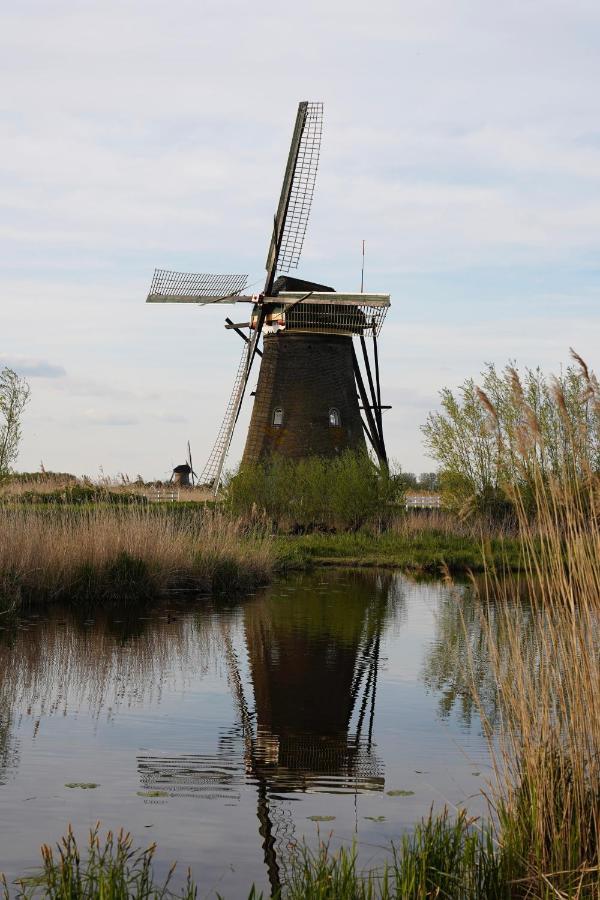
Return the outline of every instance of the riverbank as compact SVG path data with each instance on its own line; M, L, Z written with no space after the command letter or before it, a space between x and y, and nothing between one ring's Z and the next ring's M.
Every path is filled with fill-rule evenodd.
M268 582L276 572L308 569L318 566L377 567L398 569L416 576L439 577L448 573L458 576L490 570L519 571L523 559L517 538L479 526L466 526L448 515L404 514L383 531L372 527L350 532L291 534L271 534L267 523L235 518L198 504L74 503L34 504L15 502L0 505L0 609L67 600L76 602L147 598L175 590L199 593L246 590Z
M58 601L79 602L131 601L155 597L170 591L189 591L195 594L248 590L269 580L273 570L273 539L237 520L213 513L201 516L175 515L169 510L136 506L114 507L90 506L75 509L68 506L45 507L41 510L25 505L0 506L0 608L6 610Z
M380 534L367 531L336 534L277 535L274 540L276 565L283 568L298 568L323 565L393 568L415 575L440 576L448 572L456 576L482 572L492 568L515 572L521 569L521 555L518 539L506 537L489 538L454 535L433 529L412 533L388 531Z

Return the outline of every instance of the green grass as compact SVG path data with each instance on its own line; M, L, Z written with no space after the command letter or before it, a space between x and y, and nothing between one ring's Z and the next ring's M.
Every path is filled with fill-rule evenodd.
M50 846L45 845L41 848L42 866L36 874L18 879L11 886L4 880L4 898L44 898L48 900L136 900L165 900L176 897L186 900L195 900L198 892L189 876L183 889L177 894L170 889L174 866L169 872L164 882L159 883L155 879L152 866L156 845L152 845L144 850L133 847L131 836L122 832L115 836L111 831L102 842L97 825L90 835L86 856L81 853L71 828L56 847L56 854Z
M431 814L391 847L388 861L378 867L360 868L356 845L332 851L328 840L320 842L315 851L304 845L290 858L285 883L269 895L276 900L438 900L595 900L600 894L599 870L590 868L586 880L581 873L557 890L543 880L531 879L523 858L515 855L512 840L521 823L503 819L496 834L491 823L480 824L461 809L453 819L446 810L436 815ZM101 840L98 824L90 833L87 849L81 850L70 827L54 850L46 844L41 849L41 866L32 874L18 878L9 885L2 876L3 900L154 900L197 900L199 889L190 872L178 892L172 888L175 863L164 881L157 881L153 868L156 843L144 849L134 847L131 836L121 831L115 836L111 831ZM241 894L251 900L267 900L261 892L249 885ZM200 896L227 898L203 891Z
M410 534L390 531L379 534L365 531L330 534L316 533L301 535L280 535L276 537L274 546L276 558L283 569L299 568L310 565L341 565L371 567L393 567L417 574L439 575L446 570L458 575L469 571L480 572L496 566L516 572L520 566L520 552L517 540L507 537L483 540L474 536L454 534L433 529L420 531Z
M506 877L502 853L497 850L489 826L479 830L463 811L453 821L446 812L436 816L432 815L417 826L412 834L404 836L392 850L392 861L381 869L360 870L358 863L356 848L344 848L332 853L327 843L322 843L315 853L305 848L292 873L291 881L284 895L292 900L394 900L425 900L432 897L447 900L509 900L511 887Z
M427 818L392 848L389 863L382 868L363 871L359 868L355 846L331 852L328 842L322 842L314 852L304 846L293 865L289 878L278 897L300 900L424 900L434 897L447 900L509 900L510 894L501 853L495 848L489 827L479 830L463 811L453 820L445 813ZM57 900L164 900L177 897L187 900L195 900L199 890L189 873L184 885L177 894L170 887L175 867L171 868L164 882L156 882L152 866L156 848L155 843L145 850L133 847L131 836L122 832L115 837L110 831L102 841L97 826L90 834L87 852L82 853L70 828L54 852L47 844L42 847L42 866L34 875L18 879L11 886L4 882L5 900L12 897ZM244 893L250 900L261 900L264 895L250 885Z

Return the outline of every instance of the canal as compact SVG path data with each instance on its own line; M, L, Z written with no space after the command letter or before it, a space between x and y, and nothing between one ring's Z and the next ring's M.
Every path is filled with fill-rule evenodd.
M284 577L264 590L232 602L170 600L143 612L121 607L82 613L57 608L0 630L0 867L10 879L35 867L42 842L56 842L70 822L80 837L99 819L104 829L126 827L140 844L158 843L157 870L164 873L175 859L182 879L191 865L203 896L245 897L252 881L263 889L284 879L299 846L330 835L331 847L356 842L361 863L375 865L385 859L390 843L435 807L465 808L477 815L487 812L481 791L490 775L489 756L478 713L469 698L466 658L471 653L481 696L489 698L489 714L493 721L494 690L482 651L480 611L469 587L413 582L395 572L326 569Z

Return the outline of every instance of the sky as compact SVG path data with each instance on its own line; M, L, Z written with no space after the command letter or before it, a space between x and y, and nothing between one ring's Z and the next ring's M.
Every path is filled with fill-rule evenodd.
M380 347L388 453L407 471L431 471L436 464L425 455L420 427L439 401L439 390L477 376L486 362L561 370L572 346L594 367L600 343L600 5L594 0L419 0L232 2L228 0L118 0L6 0L0 7L0 362L17 369L32 385L17 469L67 471L79 474L163 478L184 459L189 439L197 471L210 451L227 403L241 351L241 340L222 326L232 308L144 304L154 268L246 273L259 287L264 280L264 263L298 101L324 101L322 154L311 218L297 275L347 290L359 290L361 241L366 240L365 290L392 294ZM251 409L246 402L229 456L230 468L239 462Z

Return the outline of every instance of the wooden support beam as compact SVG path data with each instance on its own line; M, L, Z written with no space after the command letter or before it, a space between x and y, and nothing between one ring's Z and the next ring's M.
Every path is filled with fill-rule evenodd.
M246 343L250 343L250 338L241 331L239 325L243 326L247 323L234 323L228 318L225 319L226 323L225 327L233 330L242 337L242 338ZM261 358L263 354L261 350L260 351L257 346L256 352Z
M355 350L352 344L352 353L354 373L359 393L364 409L365 417L367 421L367 427L363 421L363 426L370 439L371 443L380 462L386 462L379 445L379 438L375 421L371 410Z
M237 424L245 391L250 375L255 355L258 354L262 357L262 352L258 349L258 344L266 316L266 310L264 305L260 305L259 308L258 318L253 336L248 340L249 348L249 358L244 380L244 384L240 401L235 419L235 424Z
M374 359L376 380L377 396L377 403L380 410L392 407L383 407L381 401L381 392L379 367L378 348L375 320L373 318L373 332L372 330L374 353ZM387 455L383 432L383 423L380 415L380 431L382 447L387 461Z
M373 381L366 343L364 336L361 332L360 337L361 345L366 372L373 405L372 407L375 411L375 419L377 427L379 442L381 446L383 446L382 423L381 414Z
M386 410L394 408L391 405L373 406L372 405L367 408L373 409ZM360 406L359 405L359 409L363 410L364 407Z
M378 450L373 438L363 418L361 416L361 424L368 440L373 450L379 458Z

